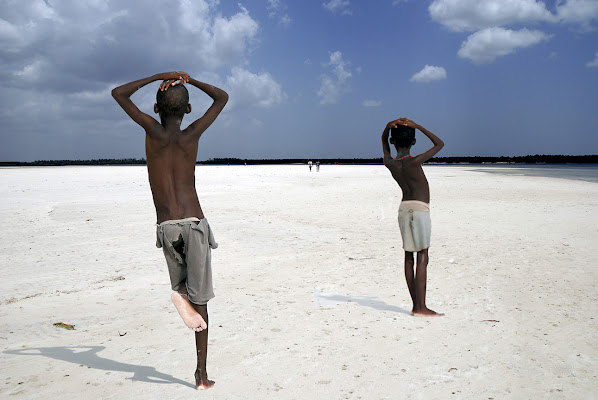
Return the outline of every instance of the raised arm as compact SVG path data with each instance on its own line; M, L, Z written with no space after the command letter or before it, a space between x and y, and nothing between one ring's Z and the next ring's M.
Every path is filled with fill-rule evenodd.
M390 129L395 127L398 125L396 125L398 120L396 120L388 123L385 128L382 134L383 159L383 162L386 166L388 161L392 160L391 150L389 142L389 139Z
M223 90L214 86L196 80L191 77L187 82L201 90L213 99L213 103L204 114L204 115L195 121L186 128L186 131L199 138L204 131L214 122L228 101L228 94Z
M444 145L443 141L431 132L407 118L398 118L397 123L402 125L411 127L419 130L431 140L434 146L426 151L414 157L418 161L422 163L430 159L442 149Z
M167 73L161 73L145 78L140 79L120 86L112 90L112 95L115 100L132 119L146 130L155 124L159 124L153 117L140 111L130 98L136 91L150 83L161 80L170 82L166 87L163 83L160 87L161 90L166 90L168 86L179 84L183 84L189 81L190 78L188 74L183 72L169 72Z

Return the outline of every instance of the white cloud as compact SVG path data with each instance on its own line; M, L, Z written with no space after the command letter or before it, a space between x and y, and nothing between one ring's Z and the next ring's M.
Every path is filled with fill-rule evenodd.
M280 17L279 22L281 25L285 26L285 27L290 25L292 21L290 17L286 14Z
M560 0L557 3L557 14L561 21L568 23L580 23L585 29L590 29L592 21L598 20L598 1L594 0L570 0L566 1Z
M28 143L44 137L57 137L84 132L94 134L108 130L108 135L119 137L134 127L111 98L109 91L116 86L154 73L182 69L198 80L222 87L230 93L231 99L221 118L224 122L240 117L238 113L226 113L230 108L273 107L285 100L285 93L268 69L253 73L248 71L254 47L259 45L260 25L247 8L240 7L232 11L219 0L154 0L150 6L143 0L112 1L108 0L48 0L10 0L0 13L0 84L11 97L3 96L0 100L0 114L3 118L2 132L28 132ZM140 109L153 115L152 108L158 83L154 82L136 93L133 99ZM201 116L211 99L188 85L194 111L184 119L190 121ZM110 151L89 141L90 154ZM18 118L24 112L31 116L25 125ZM55 139L50 147L64 147L65 143ZM22 108L15 113L13 103ZM54 150L58 154L65 149Z
M274 17L275 16L277 12L282 6L280 0L267 0L268 2L267 8L269 12L269 16L272 17Z
M415 74L411 77L410 81L415 82L425 83L433 81L446 79L447 75L445 68L436 66L425 65L423 69Z
M428 9L432 19L456 31L473 31L479 29L517 23L540 21L556 21L557 19L546 7L544 3L533 0L433 0Z
M366 100L361 104L365 107L378 107L382 105L382 102L377 100Z
M248 43L256 36L259 26L257 22L251 18L247 10L243 8L242 11L234 15L229 19L219 16L214 19L212 30L212 37L209 38L204 48L205 52L202 57L204 62L208 65L217 66L237 61L245 53Z
M224 66L244 65L259 33L259 24L243 6L233 15L222 15L216 0L158 0L149 8L140 0L121 2L64 0L47 2L41 1L19 3L19 7L4 8L0 21L0 58L3 62L0 79L16 87L32 86L24 77L33 73L33 65L37 62L44 66L44 79L40 79L36 89L48 89L70 93L82 90L96 90L106 82L120 82L133 77L137 71L162 71L171 69L177 65L193 65L196 70L215 70ZM165 8L173 12L164 13Z
M277 19L280 25L287 26L291 24L292 20L289 15L285 13L286 8L288 7L279 0L268 0L267 10L268 10L270 18Z
M263 108L270 108L283 102L287 97L282 89L281 85L277 83L271 75L267 73L255 74L242 68L236 67L231 70L231 75L227 77L227 82L226 87L228 88L230 99L228 107L229 111L235 108L257 106Z
M552 37L538 30L512 30L501 27L507 25L518 25L541 22L579 24L581 32L593 30L592 23L598 20L598 0L555 0L555 6L554 13L548 10L544 1L536 0L433 0L428 9L432 19L454 31L477 31L463 42L458 56L471 59L477 64L492 62L497 57L512 53L518 48L532 46Z
M596 52L594 60L587 63L586 62L586 67L598 67L598 52Z
M352 14L352 12L349 8L350 4L350 1L346 0L331 0L326 3L323 3L323 6L330 11L334 13L339 13L342 15L348 15Z
M332 73L333 77L326 75L322 77L321 86L317 94L321 99L319 104L336 104L345 93L350 92L351 89L348 82L352 75L352 73L348 70L349 64L342 59L342 54L339 50L333 53L329 53L330 55L329 63L326 65L332 67Z
M525 48L539 43L550 38L550 36L540 31L524 29L517 31L510 30L498 27L494 27L481 30L469 36L462 44L458 54L461 58L467 58L478 64L488 63L493 61L497 57L504 56L513 52L519 48Z
M433 0L428 9L432 19L456 31L474 31L480 29L505 25L535 22L558 22L580 24L586 29L590 29L592 22L598 20L598 0L556 0L556 13L551 13L546 7L545 2L536 0Z
M14 73L15 76L23 79L30 82L38 80L41 76L42 71L44 62L40 60L36 60L30 64L24 66L23 69Z

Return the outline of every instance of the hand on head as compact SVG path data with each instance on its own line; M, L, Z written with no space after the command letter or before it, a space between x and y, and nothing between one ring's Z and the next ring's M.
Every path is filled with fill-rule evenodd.
M161 83L160 88L161 91L167 91L168 87L173 86L182 85L189 82L190 77L189 73L176 71L174 72L164 74L164 81Z
M414 128L417 128L417 124L405 117L402 117L388 123L387 126L389 128L396 128L400 125L406 126Z

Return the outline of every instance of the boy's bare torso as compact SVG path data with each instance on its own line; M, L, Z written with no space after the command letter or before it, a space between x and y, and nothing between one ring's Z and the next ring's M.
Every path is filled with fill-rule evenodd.
M133 120L145 129L146 135L146 152L149 180L156 211L158 224L165 221L191 217L204 218L195 187L195 167L198 148L198 141L203 132L213 123L228 101L228 93L218 88L191 78L189 74L180 71L157 74L125 84L113 89L112 94L116 101ZM202 117L193 122L185 129L181 131L180 126L185 113L191 113L191 104L183 104L188 102L188 94L181 96L180 90L173 104L164 99L162 110L157 102L154 106L154 112L159 113L161 122L141 111L132 101L130 97L140 88L152 82L162 80L158 94L166 92L169 88L188 83L210 96L214 101Z
M408 158L401 160L393 160L388 163L387 166L396 182L398 183L403 192L402 200L417 200L428 203L430 202L430 196L429 185L420 162L416 158Z
M180 219L190 217L204 218L195 187L195 167L198 148L198 140L185 132L177 129L169 131L161 126L152 133L146 132L146 152L149 180L157 216L158 223L168 220Z
M383 160L384 164L390 171L393 177L402 190L402 201L414 200L421 201L426 203L430 203L430 194L429 185L421 164L427 161L440 151L444 145L443 141L431 132L407 118L399 118L399 119L389 122L385 128L382 135L383 153ZM397 158L393 159L391 155L391 151L389 143L389 135L391 128L395 128L400 125L419 130L433 142L434 146L423 153L413 156L410 153L411 146L416 143L414 137L412 143L398 145L392 138L391 141L395 146L397 153Z

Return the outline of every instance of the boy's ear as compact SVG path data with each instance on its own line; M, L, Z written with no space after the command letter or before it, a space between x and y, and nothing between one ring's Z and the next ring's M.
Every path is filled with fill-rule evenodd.
M412 144L413 145L417 144L416 143L416 138L414 138Z
M155 113L159 113L159 109L157 103L155 103L154 106L154 111Z
M191 113L192 107L191 109L191 104L188 104L187 107L186 111L184 112L188 114Z

